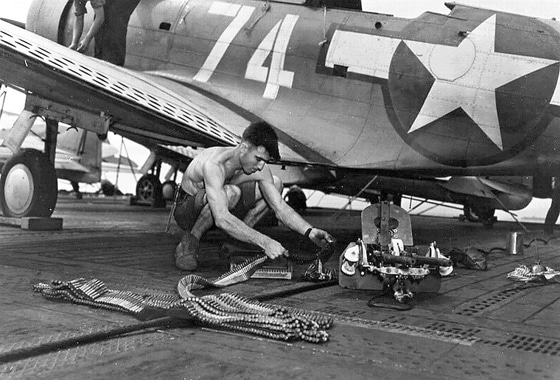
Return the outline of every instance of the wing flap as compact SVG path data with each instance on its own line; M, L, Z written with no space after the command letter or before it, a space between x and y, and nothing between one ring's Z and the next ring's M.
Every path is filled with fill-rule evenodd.
M118 131L119 126L126 128L129 134L137 134L164 143L202 145L236 145L240 139L237 135L229 131L227 127L202 111L185 98L167 89L145 75L129 70L83 55L37 35L4 22L0 20L0 80L4 83L23 88L37 96L48 99L95 114L105 113L113 118L113 128Z

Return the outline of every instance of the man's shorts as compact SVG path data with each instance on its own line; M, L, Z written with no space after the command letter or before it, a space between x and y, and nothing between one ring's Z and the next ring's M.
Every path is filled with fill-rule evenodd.
M87 13L86 6L87 1L89 1L93 9L101 7L105 5L105 0L74 0L74 12L75 16L79 16L83 15Z
M202 210L207 202L205 198L206 194L205 190L203 189L193 195L186 195L181 202L180 200L175 210L174 217L177 223L181 229L189 231L193 228ZM256 196L255 192L256 188L256 181L244 182L239 186L241 190L241 198L235 207L231 211L232 214L241 219L245 217L250 209L254 208L256 203Z

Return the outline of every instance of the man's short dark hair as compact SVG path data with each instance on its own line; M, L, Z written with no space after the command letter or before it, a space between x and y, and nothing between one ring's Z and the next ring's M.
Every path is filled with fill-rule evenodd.
M247 141L256 146L263 146L268 152L271 157L276 160L280 160L280 156L278 148L278 138L275 131L271 125L264 121L258 121L250 124L244 131L242 136L243 140Z

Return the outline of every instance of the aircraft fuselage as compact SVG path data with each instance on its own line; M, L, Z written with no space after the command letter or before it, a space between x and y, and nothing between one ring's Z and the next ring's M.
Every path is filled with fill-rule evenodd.
M554 174L560 170L560 158L556 149L560 132L560 88L558 80L560 67L560 23L499 12L455 5L449 15L425 13L415 19L405 19L381 14L271 2L244 0L232 2L200 0L162 2L147 0L139 3L129 22L125 66L173 81L201 93L249 120L264 119L276 127L284 144L302 161L337 167L380 170L429 175L515 175ZM62 32L52 26L52 19L29 16L27 28L65 44L70 43L73 14L70 3L48 2L52 12L59 15L56 24L66 25ZM45 11L45 1L37 0L33 9Z
M239 1L233 3L203 0L163 4L153 1L142 2L131 19L129 27L127 66L137 70L148 71L210 93L220 102L271 122L283 135L282 140L305 160L335 166L406 171L421 173L531 174L559 169L558 153L560 93L558 78L560 66L559 27L557 22L546 22L522 16L458 6L448 15L426 13L415 19L404 19L385 15L336 9L313 8L273 2Z

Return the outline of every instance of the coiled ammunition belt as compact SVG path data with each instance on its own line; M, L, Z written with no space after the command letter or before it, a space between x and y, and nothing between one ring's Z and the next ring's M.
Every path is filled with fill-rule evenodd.
M141 294L128 291L111 290L101 281L97 279L88 280L81 278L70 281L53 281L49 284L39 283L33 287L34 291L41 293L45 298L67 300L75 303L133 314L142 319L157 316L179 316L192 319L205 326L243 332L279 340L301 340L316 343L328 341L329 336L326 330L332 326L332 319L308 311L288 309L284 307L262 303L231 293L198 297L190 291L207 287L220 288L247 280L268 258L264 255L258 255L236 266L226 273L214 280L209 280L196 275L189 275L182 278L177 285L178 294ZM315 255L314 260L319 256Z

